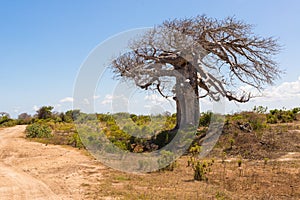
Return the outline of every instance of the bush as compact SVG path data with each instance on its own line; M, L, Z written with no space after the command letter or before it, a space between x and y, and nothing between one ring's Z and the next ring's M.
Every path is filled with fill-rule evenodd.
M8 113L2 112L0 114L1 115L0 118L0 127L9 127L17 125L17 121L13 119L11 119Z
M84 146L78 133L74 133L71 137L69 141L69 145L71 145L76 148L79 148L80 149L84 147Z
M0 124L0 127L11 127L17 125L17 121L12 119L9 120Z
M0 125L10 121L11 120L8 116L4 116L0 118Z
M260 114L265 114L267 112L268 108L269 107L258 106L254 106L253 111L254 112Z
M211 120L212 114L212 112L205 112L207 113L202 113L200 118L199 121L199 126L205 127L209 126Z
M212 166L212 162L208 162L204 161L203 162L197 161L196 164L193 165L194 173L194 180L199 181L206 181L208 180L207 176L206 176L209 171L210 173L211 168L209 167Z
M283 123L292 122L295 120L297 120L297 115L300 110L300 108L294 108L291 110L287 110L283 109L277 110L279 109L270 110L270 112L267 116L267 123L275 124L275 123L279 122Z
M213 159L211 162L203 160L202 161L198 159L198 156L202 149L201 150L201 146L194 144L189 150L190 155L191 153L190 157L188 161L188 167L192 167L192 168L194 172L194 180L199 181L206 181L208 180L207 175L211 170L210 166L211 167L213 165L214 161Z
M52 136L51 134L52 130L51 129L48 125L35 123L34 124L27 126L25 133L26 133L26 137L31 138L48 138Z
M278 121L277 117L271 114L268 114L267 117L267 123L274 124L276 124Z

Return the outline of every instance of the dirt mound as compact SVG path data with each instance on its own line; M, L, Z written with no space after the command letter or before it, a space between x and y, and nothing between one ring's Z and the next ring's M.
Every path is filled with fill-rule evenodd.
M252 130L250 131L241 129L239 125L235 123L228 124L224 128L223 133L214 149L210 154L210 156L217 157L221 157L223 150L229 156L235 157L240 156L246 159L259 160L266 159L264 158L274 159L278 158L290 152L300 152L300 122L298 121L292 123L286 123L274 125L269 125L259 130Z

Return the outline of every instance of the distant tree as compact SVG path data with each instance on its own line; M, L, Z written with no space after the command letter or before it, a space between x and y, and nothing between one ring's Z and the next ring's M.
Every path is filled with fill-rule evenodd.
M26 113L22 113L18 115L18 120L19 120L21 124L26 124L30 123L30 122L32 119L31 115L30 115Z
M268 107L260 106L254 106L253 111L257 113L262 114L266 113L268 109Z
M278 78L281 72L272 57L279 52L279 46L276 39L271 37L263 38L252 33L253 26L230 17L223 20L219 20L203 16L198 16L193 18L169 20L164 22L132 41L129 47L130 51L119 56L113 60L111 64L113 71L118 77L133 80L137 86L145 90L150 89L155 90L164 97L171 97L175 100L177 109L177 122L176 129L181 125L193 124L197 127L199 116L199 99L207 96L218 102L221 97L227 98L229 101L246 102L253 96L247 91L242 91L240 87L249 85L259 90L266 84L272 84L275 79Z
M21 120L25 120L32 117L30 116L32 115L30 115L26 113L22 113L18 115L18 119Z
M11 118L10 117L9 113L5 112L0 112L0 117L5 117L6 116L7 118Z
M8 113L4 112L0 112L0 125L5 123L11 121L10 115Z
M65 121L70 122L75 121L80 115L80 110L70 110L66 112L65 115Z
M52 117L52 111L54 107L50 106L44 106L40 108L37 112L37 118L40 119L47 119Z
M61 117L61 113L56 111L53 111L51 117L55 122L62 122L63 120Z

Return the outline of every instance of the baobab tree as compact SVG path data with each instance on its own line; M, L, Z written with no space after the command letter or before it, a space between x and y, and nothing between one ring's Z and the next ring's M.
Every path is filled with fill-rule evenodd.
M133 80L138 87L146 90L150 89L155 90L164 97L168 98L172 98L176 101L177 113L177 123L176 128L190 124L197 126L199 117L199 98L208 97L214 101L218 101L222 98L243 103L248 101L252 97L249 91L242 91L241 88L248 85L260 91L267 84L272 84L281 73L274 59L280 48L275 38L271 37L262 37L258 36L253 33L253 26L244 22L231 17L221 20L210 18L206 16L198 16L193 18L168 20L159 25L129 43L129 52L120 55L112 61L111 65L114 73L120 77L127 79Z

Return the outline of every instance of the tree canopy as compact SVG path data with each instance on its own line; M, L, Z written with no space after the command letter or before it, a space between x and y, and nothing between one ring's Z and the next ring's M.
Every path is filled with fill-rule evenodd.
M38 111L37 109L37 115L38 119L44 119L51 118L52 114L52 111L54 107L50 106L45 106L41 107Z
M242 91L242 87L248 85L259 90L261 90L265 84L272 84L276 78L278 78L281 72L277 64L274 60L274 56L279 52L280 48L276 39L272 37L261 37L253 33L253 26L244 22L231 17L220 20L203 16L199 16L192 18L168 20L150 30L140 37L132 41L129 47L131 51L121 55L112 61L113 72L122 78L133 80L137 86L145 90L150 89L156 90L164 97L173 97L177 104L178 123L182 121L181 115L185 118L183 123L190 123L195 124L199 114L191 110L199 106L198 99L208 96L213 100L218 101L222 97L239 102L247 102L251 97L250 91ZM188 117L190 112L195 117Z

